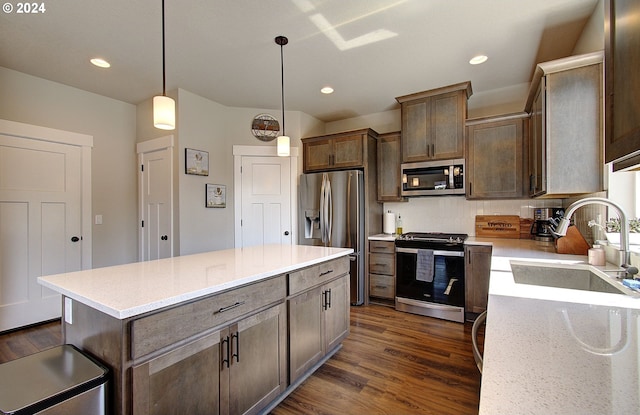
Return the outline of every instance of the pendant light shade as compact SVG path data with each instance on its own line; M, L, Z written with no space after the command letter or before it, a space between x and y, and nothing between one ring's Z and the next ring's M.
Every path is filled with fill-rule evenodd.
M277 137L277 156L288 157L290 154L290 137L285 135L285 117L284 94L284 76L283 53L283 46L288 43L288 39L284 36L278 36L274 39L276 44L280 45L281 53L281 86L282 108L282 135Z
M282 135L277 137L277 154L278 156L287 157L290 155L290 138L291 137Z
M159 129L168 130L175 130L175 101L170 97L162 95L153 97L153 110L154 126Z
M154 126L159 129L168 130L175 130L175 101L170 97L166 97L166 81L165 58L165 13L164 0L162 0L162 48L163 92L161 96L155 96L153 99L153 112Z

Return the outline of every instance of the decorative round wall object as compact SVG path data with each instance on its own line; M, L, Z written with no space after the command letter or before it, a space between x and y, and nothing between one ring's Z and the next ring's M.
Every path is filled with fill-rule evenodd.
M268 142L273 140L279 135L280 128L278 120L274 117L268 114L260 114L255 116L252 122L251 129L253 135L260 140Z

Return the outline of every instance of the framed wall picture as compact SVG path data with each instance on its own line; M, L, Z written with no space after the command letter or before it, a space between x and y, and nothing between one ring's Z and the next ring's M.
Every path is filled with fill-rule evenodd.
M209 159L208 152L186 148L185 149L185 173L194 175L209 176Z
M205 193L206 197L206 201L205 206L208 208L226 208L226 185L212 184L207 183Z

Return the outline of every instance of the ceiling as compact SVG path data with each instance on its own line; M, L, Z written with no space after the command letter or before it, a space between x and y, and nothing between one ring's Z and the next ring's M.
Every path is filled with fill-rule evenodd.
M299 110L326 122L398 108L395 97L470 80L476 97L530 82L535 63L569 55L599 0L193 0L166 0L166 75L167 91L182 88L226 106L267 109L281 109L280 47L273 40L278 35L288 36L289 44L284 47L285 105L287 110ZM161 0L55 0L43 2L47 11L37 14L0 13L0 65L15 70L137 105L162 92L162 38ZM89 58L101 56L111 63L111 69L101 69L89 64ZM482 65L472 66L467 61L476 54L486 54L490 59ZM327 84L336 89L332 95L321 94L320 89ZM508 95L494 94L502 99L511 99Z

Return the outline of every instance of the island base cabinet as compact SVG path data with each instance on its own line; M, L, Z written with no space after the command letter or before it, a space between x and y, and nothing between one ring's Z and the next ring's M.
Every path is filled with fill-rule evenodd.
M138 415L147 414L151 415L172 414L219 414L220 388L220 378L219 374L220 360L220 332L216 332L197 341L188 344L150 361L132 368L133 390L133 414Z
M323 306L322 301L322 287L317 287L291 298L289 301L288 320L289 318L290 354L289 362L290 366L290 383L292 383L301 376L323 357L322 327L322 310Z
M290 346L289 357L290 383L293 383L310 369L328 353L340 344L349 333L349 273L324 285L308 290L289 299L289 309L288 313Z
M350 279L348 274L348 276L337 279L326 285L325 294L324 320L325 334L325 352L331 351L340 344L349 333L350 315L349 301L350 285Z
M224 361L227 357L223 356L221 394L223 404L228 395L228 412L222 407L221 413L235 415L257 413L280 394L286 388L286 307L284 303L241 321L230 329L228 334L229 342L229 368Z
M236 415L257 413L283 391L286 385L286 349L285 304L280 304L244 319L236 323L132 368L134 414L229 414Z

